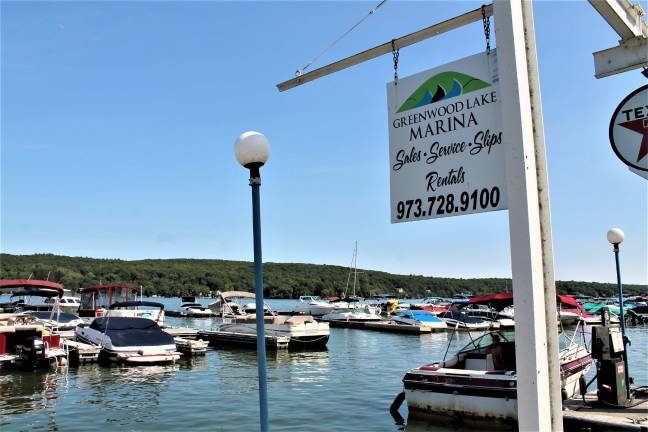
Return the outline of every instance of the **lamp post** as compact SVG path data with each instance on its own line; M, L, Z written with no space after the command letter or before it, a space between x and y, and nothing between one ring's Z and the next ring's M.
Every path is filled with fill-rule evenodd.
M625 334L624 304L623 301L623 291L621 277L619 255L619 244L623 242L624 238L624 232L619 228L612 228L607 233L607 239L613 246L615 257L619 300L620 316L620 322L624 348L623 356L625 367L625 373L626 395L629 400L630 398L630 389L627 353L627 338Z
M264 300L261 243L260 208L260 187L261 183L260 168L268 160L270 151L269 142L263 134L253 131L249 131L241 134L235 142L235 155L239 163L250 171L249 183L252 189L253 225L254 258L255 274L256 325L257 337L257 353L260 407L260 428L262 432L269 431L269 426L267 396L267 384L266 361L264 317Z

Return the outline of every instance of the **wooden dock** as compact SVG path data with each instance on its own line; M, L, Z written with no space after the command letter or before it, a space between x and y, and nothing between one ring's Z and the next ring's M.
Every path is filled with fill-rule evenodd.
M174 317L195 318L212 318L216 316L215 314L205 315L188 315L185 311L166 310L165 313L166 316Z
M97 362L101 348L98 346L87 344L67 339L62 341L65 349L68 354L68 359L70 364L74 365Z
M563 423L565 431L588 431L592 432L605 431L631 431L644 432L648 431L648 393L640 398L636 397L633 403L630 403L628 408L614 408L598 405L596 393L588 393L585 398L585 402L581 399L571 399L563 402Z
M393 321L375 321L365 322L351 321L333 320L331 321L327 321L331 327L349 328L389 332L413 334L424 334L431 333L435 330L440 331L445 331L445 329L433 329L430 327L421 327L403 324L399 324Z
M164 327L162 330L167 333L173 337L178 337L188 339L196 339L198 336L199 330L191 328L175 327Z
M208 346L208 341L203 341L202 339L194 340L177 337L174 338L176 345L177 350L186 356L190 357L193 356L203 356L206 354L206 350Z
M256 349L257 338L256 334L240 333L217 331L198 331L198 337L209 342L213 345L229 345ZM274 336L266 335L266 349L273 350L289 348L288 347L290 340L289 336Z

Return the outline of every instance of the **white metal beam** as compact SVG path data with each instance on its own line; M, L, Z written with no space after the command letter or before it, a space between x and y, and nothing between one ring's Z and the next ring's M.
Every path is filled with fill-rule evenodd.
M636 37L621 42L619 46L600 51L593 53L595 68L595 78L601 78L639 68L648 66L648 38L642 37Z
M623 40L630 39L639 36L648 37L648 30L646 24L643 20L643 11L639 5L633 5L629 0L589 0L589 2L608 23Z
M506 149L506 170L514 304L516 313L516 349L518 414L519 431L548 431L561 429L560 414L551 408L558 406L551 383L559 379L557 368L549 367L546 310L544 295L544 265L551 265L550 261L543 263L537 168L536 164L545 162L536 158L535 139L542 139L542 134L535 137L533 109L540 109L534 106L530 93L539 91L531 82L537 82L537 75L531 81L527 61L527 37L531 40L530 47L535 47L533 28L525 28L522 2L527 0L513 0L494 2L494 18L497 40L498 64L502 110L503 144ZM535 126L542 127L541 120Z
M333 73L337 72L388 53L392 52L392 42L390 41L312 71L276 85L279 91L284 91ZM469 12L399 38L394 40L394 44L395 48L402 48L474 22L482 20L482 15L481 8ZM485 12L487 16L492 16L493 4L485 6Z

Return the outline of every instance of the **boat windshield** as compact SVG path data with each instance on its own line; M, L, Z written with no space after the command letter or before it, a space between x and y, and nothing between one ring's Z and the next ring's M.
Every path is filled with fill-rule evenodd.
M137 292L131 288L121 287L115 287L117 288L103 289L99 289L83 292L81 295L81 309L87 309L94 310L103 308L106 309L112 304L118 302L137 301Z
M499 335L501 342L515 342L515 336L513 330L500 330L502 331L489 332L474 340L473 340L467 345L458 352L463 353L480 349L489 346L493 344L493 335Z

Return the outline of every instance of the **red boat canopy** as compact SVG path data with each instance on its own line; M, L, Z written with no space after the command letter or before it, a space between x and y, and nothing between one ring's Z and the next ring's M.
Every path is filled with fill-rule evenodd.
M467 304L486 304L500 310L513 304L513 295L510 293L502 293L490 294L474 297L469 300ZM572 296L558 294L556 297L558 303L572 306L582 311L582 307Z
M128 285L114 284L99 284L95 285L91 285L86 287L79 288L78 292L80 293L101 290L123 289L127 289L137 291L136 287Z
M5 289L14 293L31 294L39 294L49 297L53 297L55 296L62 297L64 293L64 287L60 284L49 281L27 279L14 279L0 280L0 289Z

